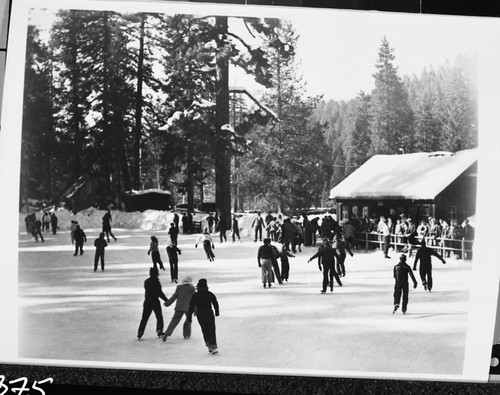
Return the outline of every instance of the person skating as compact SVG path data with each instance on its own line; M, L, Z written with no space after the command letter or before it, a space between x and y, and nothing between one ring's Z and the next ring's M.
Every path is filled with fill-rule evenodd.
M215 248L213 241L210 234L209 233L207 228L205 228L203 232L199 237L195 245L195 248L197 248L199 242L203 241L203 247L209 261L214 261L215 256L212 250L214 248Z
M217 226L220 233L219 235L220 237L220 243L227 242L227 238L226 233L228 226L227 228L227 224L224 218L222 217L221 216L219 220Z
M98 239L95 240L94 245L96 249L95 251L94 264L94 273L95 271L96 273L98 265L100 259L101 263L101 270L104 271L105 263L104 259L105 251L106 246L107 248L107 243L104 237L106 237L105 236L104 232L101 232Z
M236 236L241 243L241 240L239 232L239 224L236 215L234 215L232 221L232 238L233 244L236 240Z
M266 283L269 288L271 287L271 283L274 282L273 267L273 263L276 259L274 255L272 247L270 238L265 238L263 245L259 247L258 253L257 255L258 265L261 269L261 277L264 289L266 287Z
M45 211L42 213L44 213L42 219L43 223L42 227L42 231L49 231L50 227L51 219L51 214Z
M81 256L83 253L83 248L84 242L87 242L86 234L85 233L78 224L76 227L74 233L75 251L74 256L77 256L79 250Z
M345 260L347 255L346 251L352 258L353 254L351 250L342 235L343 234L338 234L336 240L336 251L339 257L337 261L337 272L340 276L344 277L346 273L345 268Z
M420 261L420 265L419 272L422 283L425 291L431 292L433 286L432 269L432 256L438 257L444 265L446 263L445 259L438 253L434 249L427 247L425 239L421 240L421 246L417 252L414 261L413 270L416 270L418 261Z
M168 232L171 241L174 246L177 246L178 240L178 235L179 231L178 227L176 227L175 223L171 223L170 226L170 228Z
M115 242L117 240L115 236L113 234L111 230L111 223L112 219L110 209L108 209L104 216L102 218L102 232L106 235L107 241L107 242L111 242L110 241L109 235L110 236L114 239Z
M274 274L275 279L277 280L280 285L283 285L283 281L282 276L278 262L279 261L277 260L281 258L281 254L277 247L271 244L271 248L273 252L273 253L272 266ZM267 239L271 240L270 238Z
M206 218L208 226L209 233L213 233L215 221L215 217L214 217L211 212Z
M152 312L154 312L156 317L156 332L159 339L163 336L163 328L164 324L161 306L159 298L168 303L168 300L162 290L161 284L159 280L159 273L157 267L152 267L150 270L150 277L144 281L145 295L145 300L144 298L142 317L138 329L137 338L140 340L144 334L147 322Z
M174 314L162 338L164 342L166 341L168 336L171 336L174 330L181 320L184 314L186 315L186 319L183 325L183 333L184 339L189 339L191 335L191 321L188 321L187 317L189 309L189 304L192 297L196 290L192 283L192 278L188 276L183 279L182 284L178 285L174 293L164 305L168 307L176 301L176 304L174 310Z
M286 248L284 244L283 243L282 249L280 254L281 266L281 276L282 280L288 282L289 276L289 271L290 267L289 262L289 257L295 257L295 255L291 254Z
M196 308L197 319L202 331L204 340L209 352L214 355L218 353L216 337L216 329L214 316L219 316L219 305L216 296L208 290L207 280L202 278L198 282L196 286L197 290L191 298L189 308L187 321L192 322L192 315Z
M59 230L58 223L58 219L54 212L53 214L52 212L51 217L51 224L52 234L55 235L56 235L58 228Z
M262 231L264 227L264 221L262 217L260 212L258 212L256 217L253 221L251 227L255 229L255 235L254 242L257 242L257 238L260 241L262 241Z
M407 310L409 289L408 278L408 274L413 281L414 287L415 289L417 286L417 282L410 266L406 262L406 255L402 254L399 263L394 266L393 271L393 275L395 280L394 293L394 305L393 314L399 309L402 295L402 311L404 315Z
M154 268L155 266L156 269L158 264L162 270L165 270L163 263L160 256L159 249L159 244L158 240L155 236L151 236L151 240L150 247L147 253L149 255L151 255L152 261Z
M35 241L38 242L38 235L40 238L42 243L43 241L44 243L44 238L42 232L42 223L39 219L35 219L34 224L34 229L32 233L35 238Z
M74 220L71 220L70 231L70 235L71 243L73 246L75 241L74 238L74 234L76 227L78 224L78 222Z
M181 250L176 246L172 243L169 243L166 249L169 260L170 272L171 280L173 283L177 283L178 279L178 255L181 255Z
M319 270L323 272L323 280L321 293L323 294L326 293L327 286L330 286L330 291L333 292L333 280L334 276L338 285L342 287L342 283L335 269L335 260L340 258L328 239L324 239L323 244L318 250L319 251L310 258L309 257L308 263L318 257L318 264Z

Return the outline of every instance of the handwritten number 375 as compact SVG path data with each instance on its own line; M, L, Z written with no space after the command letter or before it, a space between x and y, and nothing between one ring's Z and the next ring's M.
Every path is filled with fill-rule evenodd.
M0 395L5 395L9 390L20 395L24 393L29 393L30 389L28 386L28 380L25 376L14 380L8 381L8 384L14 384L21 383L21 385L10 388L5 382L5 376L0 375ZM31 387L31 389L35 391L39 391L41 395L45 395L45 391L38 386L46 383L50 383L54 382L52 378L47 378L40 381L35 380Z

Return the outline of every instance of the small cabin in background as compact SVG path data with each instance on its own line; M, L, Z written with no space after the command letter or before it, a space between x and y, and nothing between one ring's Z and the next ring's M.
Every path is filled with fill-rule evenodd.
M398 155L375 155L330 191L330 196L335 202L339 221L347 220L351 216L358 217L376 215L390 216L403 214L417 221L430 216L444 220L457 219L461 221L475 214L476 208L477 170L478 153L477 149L454 152L415 153Z
M109 188L109 182L105 182L102 178L94 174L81 175L62 195L60 199L66 206L70 210L75 214L80 211L92 207L104 207L113 202L115 195Z
M125 193L124 199L125 209L129 212L138 211L142 212L148 210L157 210L166 211L171 209L172 205L171 198L171 194L169 191L158 189L149 189L138 191L133 190Z

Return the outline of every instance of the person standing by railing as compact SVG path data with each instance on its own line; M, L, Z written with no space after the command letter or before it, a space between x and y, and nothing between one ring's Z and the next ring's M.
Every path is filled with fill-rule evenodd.
M474 236L474 228L469 224L469 220L465 219L462 226L463 228L463 233L465 248L465 254L466 256L464 258L469 260L472 259L472 252Z
M382 235L383 241L383 248L384 256L386 259L390 259L390 256L388 256L388 253L390 245L390 228L384 216L381 216L377 227L378 232Z

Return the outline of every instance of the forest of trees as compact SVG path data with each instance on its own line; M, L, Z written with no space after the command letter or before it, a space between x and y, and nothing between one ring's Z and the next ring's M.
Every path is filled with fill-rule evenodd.
M372 92L360 92L353 100L338 102L305 95L305 83L298 73L295 50L299 36L290 23L275 19L203 17L139 13L123 14L107 11L71 11L58 12L47 39L33 26L29 26L26 62L22 142L21 199L31 198L57 203L64 191L81 175L94 174L109 183L109 188L94 200L101 207L112 204L119 209L125 191L158 188L171 191L175 202L186 192L189 204L231 196L233 209L290 210L327 204L329 190L374 154L393 154L423 151L454 151L475 147L477 143L477 102L473 61L465 56L450 64L424 70L420 76L399 76L394 51L384 36L374 67L375 87ZM221 77L224 62L243 69L266 89L256 102L238 92L227 92L231 99L222 103L217 95L228 87ZM238 19L243 22L248 38L232 30L228 19ZM231 184L216 184L218 172L228 166ZM220 114L225 112L229 123L221 128Z

